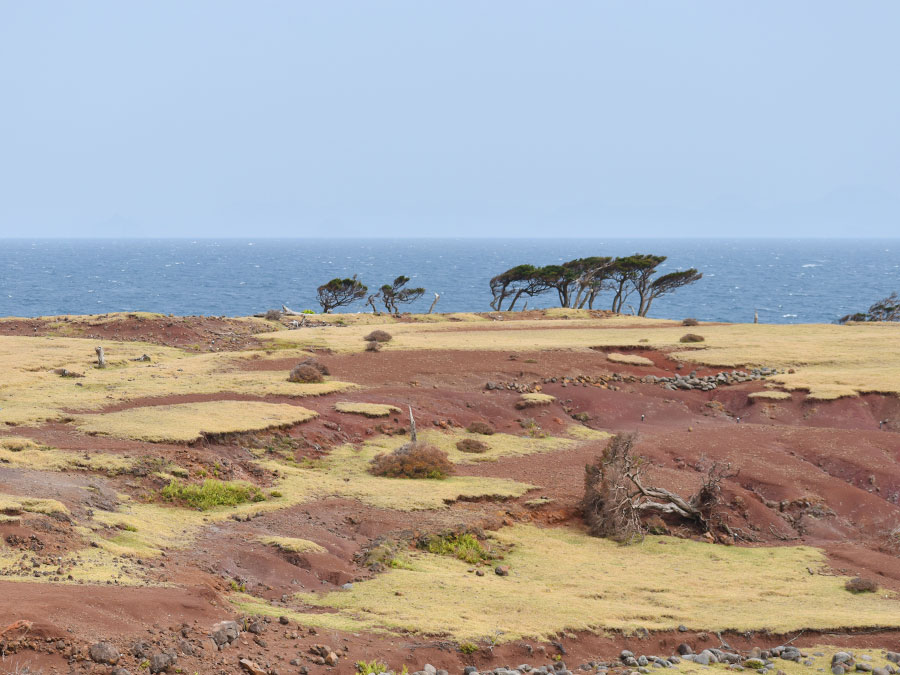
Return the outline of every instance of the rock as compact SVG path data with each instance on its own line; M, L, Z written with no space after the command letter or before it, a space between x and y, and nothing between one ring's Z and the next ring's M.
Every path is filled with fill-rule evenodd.
M886 655L887 660L894 663L900 664L900 653L896 652L888 651Z
M634 653L628 650L622 650L620 654L620 660L624 662L626 659L630 658L634 658Z
M472 666L466 666L463 671L463 675L474 675L478 673L478 669L476 667Z
M509 576L509 566L505 565L498 565L495 569L495 574L499 576Z
M688 628L684 625L679 625L677 629L680 632L687 632L688 630Z
M873 672L873 675L891 675L887 668L874 668L872 672Z
M240 636L240 627L235 621L224 621L213 626L210 636L219 648L223 647L230 644Z
M437 670L436 669L433 665L429 664L425 664L423 668L424 673L425 672L429 674L427 675L436 675Z
M649 662L646 656L642 655L638 657L637 661L639 666L644 667L642 666L646 666L650 663Z
M848 663L853 660L852 656L848 653L843 651L839 651L834 654L831 661L832 665Z
M176 663L176 658L173 653L161 652L157 652L150 657L149 669L151 673L157 673L166 672Z
M110 675L131 675L130 671L124 668L116 668L111 671Z
M283 615L279 617L279 622L283 625L288 625L289 623L289 617Z
M693 655L693 661L700 665L708 666L711 661L710 655L707 650L699 654Z
M840 664L836 664L832 666L831 671L833 675L844 675L845 671L844 667Z
M339 658L335 652L331 651L324 658L325 664L332 667L337 665Z
M677 653L682 656L687 655L693 654L692 648L686 643L680 643L676 649Z
M254 621L248 626L247 631L255 635L259 635L266 629L263 623L259 621Z
M181 639L178 643L178 647L182 654L188 656L192 656L196 653L193 647L186 639Z
M130 652L133 656L139 660L145 659L149 654L151 648L150 644L142 640L138 640L131 645Z
M857 662L855 667L856 671L865 672L872 672L873 668L870 663L861 662Z
M92 661L103 664L114 665L118 662L120 655L117 649L111 644L107 642L99 642L92 645L89 649L89 655Z
M248 659L244 658L239 661L239 664L244 671L253 675L266 675L266 670L254 662Z

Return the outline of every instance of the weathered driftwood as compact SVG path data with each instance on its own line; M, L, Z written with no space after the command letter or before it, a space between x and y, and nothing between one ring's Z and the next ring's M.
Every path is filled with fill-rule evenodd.
M97 346L95 349L97 355L98 363L98 368L105 368L107 364L106 361L103 348L102 346Z
M435 297L434 300L431 305L428 311L428 314L431 314L440 297L439 293L434 293Z
M409 411L410 425L410 443L417 443L417 438L416 427L414 418L411 406L408 406Z

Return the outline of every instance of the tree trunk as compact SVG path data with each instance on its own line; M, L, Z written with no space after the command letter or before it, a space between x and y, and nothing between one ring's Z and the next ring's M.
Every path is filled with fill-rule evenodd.
M428 314L431 314L440 297L440 295L439 294L435 292L435 297L429 309Z
M104 353L103 347L98 345L95 349L97 355L98 363L98 368L105 368L107 364Z
M408 406L409 411L410 425L410 442L414 444L417 442L417 438L416 427L414 418L411 406Z

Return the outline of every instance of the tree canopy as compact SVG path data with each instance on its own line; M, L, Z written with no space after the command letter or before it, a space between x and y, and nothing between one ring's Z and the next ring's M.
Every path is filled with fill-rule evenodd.
M326 314L337 307L349 305L354 301L365 297L368 289L355 275L351 278L335 278L317 288L318 301Z
M627 299L635 292L639 297L638 310L631 309L639 316L646 316L655 299L699 280L703 275L693 268L656 277L659 266L667 260L666 256L638 253L624 257L595 256L539 267L528 264L518 265L491 279L490 286L493 299L490 307L500 312L508 299L506 310L512 310L522 296L533 297L555 290L561 307L584 308L594 309L595 300L604 292L611 292L611 311L620 312L627 306Z

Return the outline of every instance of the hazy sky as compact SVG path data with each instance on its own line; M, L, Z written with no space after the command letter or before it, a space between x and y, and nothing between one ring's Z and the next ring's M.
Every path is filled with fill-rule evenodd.
M376 236L383 235L606 236L897 236L900 232L900 1L574 1L244 1L44 2L0 0L0 236Z

